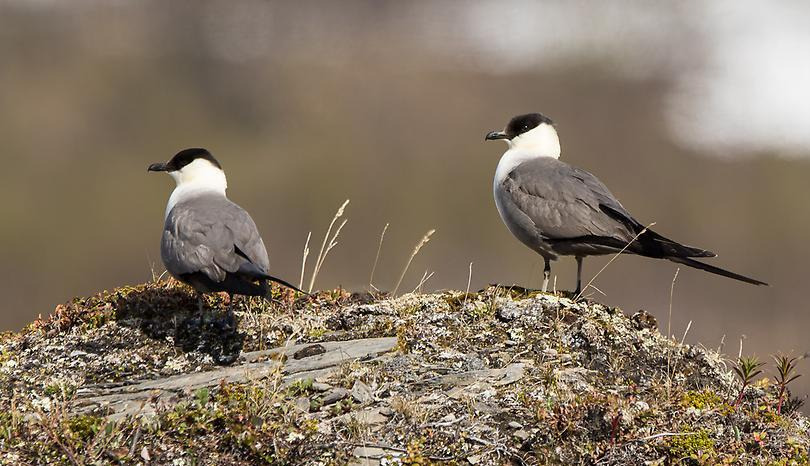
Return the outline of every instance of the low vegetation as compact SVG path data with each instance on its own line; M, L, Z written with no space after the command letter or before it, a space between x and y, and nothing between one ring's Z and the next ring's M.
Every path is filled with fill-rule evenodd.
M620 310L562 296L494 286L474 293L407 294L397 298L333 290L303 297L279 289L272 302L215 295L206 297L203 312L198 312L195 294L171 280L113 290L58 306L51 317L34 322L21 332L0 336L0 461L4 464L157 464L176 465L319 464L595 464L622 465L807 464L810 445L807 419L797 411L801 402L790 396L789 383L797 377L796 358L777 355L773 368L749 357L730 363L712 350L678 343L658 333L654 318L643 312L629 317ZM207 387L177 392L171 400L146 401L138 414L115 418L112 407L85 405L88 393L147 379L156 379L248 364L241 355L298 342L311 342L313 350L295 357L317 357L317 342L396 336L392 351L362 359L346 359L332 371L291 379L281 363L265 377L236 383L212 379ZM757 372L774 374L773 380Z

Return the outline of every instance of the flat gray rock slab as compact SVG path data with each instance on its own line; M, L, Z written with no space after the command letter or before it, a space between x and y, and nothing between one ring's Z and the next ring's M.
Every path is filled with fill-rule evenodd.
M397 337L385 337L344 341L298 344L261 351L246 353L241 356L240 363L210 371L183 374L157 379L141 381L125 385L107 388L84 387L80 389L72 410L79 413L90 412L99 408L109 408L113 412L107 417L113 420L129 415L153 415L158 404L175 402L179 396L201 388L217 386L221 383L241 383L264 378L281 368L286 383L305 377L323 377L335 370L343 363L359 359L372 359L382 354L393 350L397 343ZM312 347L316 347L317 351L308 351Z

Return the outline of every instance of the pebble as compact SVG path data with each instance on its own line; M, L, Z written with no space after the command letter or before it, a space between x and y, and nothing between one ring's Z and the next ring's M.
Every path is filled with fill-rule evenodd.
M312 387L313 390L320 392L324 392L329 390L333 387L330 384L321 382L313 382Z
M373 394L371 389L363 381L357 380L354 384L351 391L351 395L357 402L362 404L373 401Z
M513 429L522 429L523 425L515 421L512 421L508 423L508 426Z
M518 438L519 440L524 441L528 440L530 438L530 434L526 431L522 429L518 430L513 433L514 437Z
M387 451L383 449L378 447L365 446L359 446L354 449L353 456L360 458L380 458L386 455Z
M346 398L351 395L348 389L340 387L333 389L329 392L323 397L322 402L324 406L328 405L333 404Z
M311 404L309 398L303 397L301 397L295 400L295 408L299 411L303 413L309 413Z

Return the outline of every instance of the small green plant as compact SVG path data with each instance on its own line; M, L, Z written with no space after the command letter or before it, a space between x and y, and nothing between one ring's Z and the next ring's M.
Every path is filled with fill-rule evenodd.
M781 414L781 410L783 405L784 399L787 392L787 385L791 382L800 377L796 370L797 357L790 357L783 355L773 356L777 369L776 382L779 390L777 410L777 414Z
M209 389L204 387L199 389L194 392L194 397L196 402L199 407L203 407L209 403L210 397L210 393Z
M339 401L332 406L331 410L332 416L337 416L348 413L352 411L354 407L354 401L350 398L346 398L346 399Z
M756 376L762 373L761 367L765 364L759 361L754 355L749 357L740 357L734 367L734 371L742 381L742 386L733 407L737 408L743 399L745 389L748 387Z
M685 458L699 459L704 460L708 457L714 454L715 443L706 430L699 430L696 432L683 433L683 435L673 436L669 441L669 452L672 458L678 460ZM703 464L709 464L708 462Z
M302 378L292 383L288 388L288 395L292 397L304 396L309 394L313 392L313 388L314 380L311 378Z

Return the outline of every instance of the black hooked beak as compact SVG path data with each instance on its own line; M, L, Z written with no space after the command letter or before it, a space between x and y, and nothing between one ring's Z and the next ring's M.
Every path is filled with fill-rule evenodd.
M491 131L485 136L485 140L494 140L505 139L509 139L508 135L504 132L500 131Z
M162 163L154 163L150 165L149 164L148 171L162 172L167 171L167 165L168 164L160 162Z

